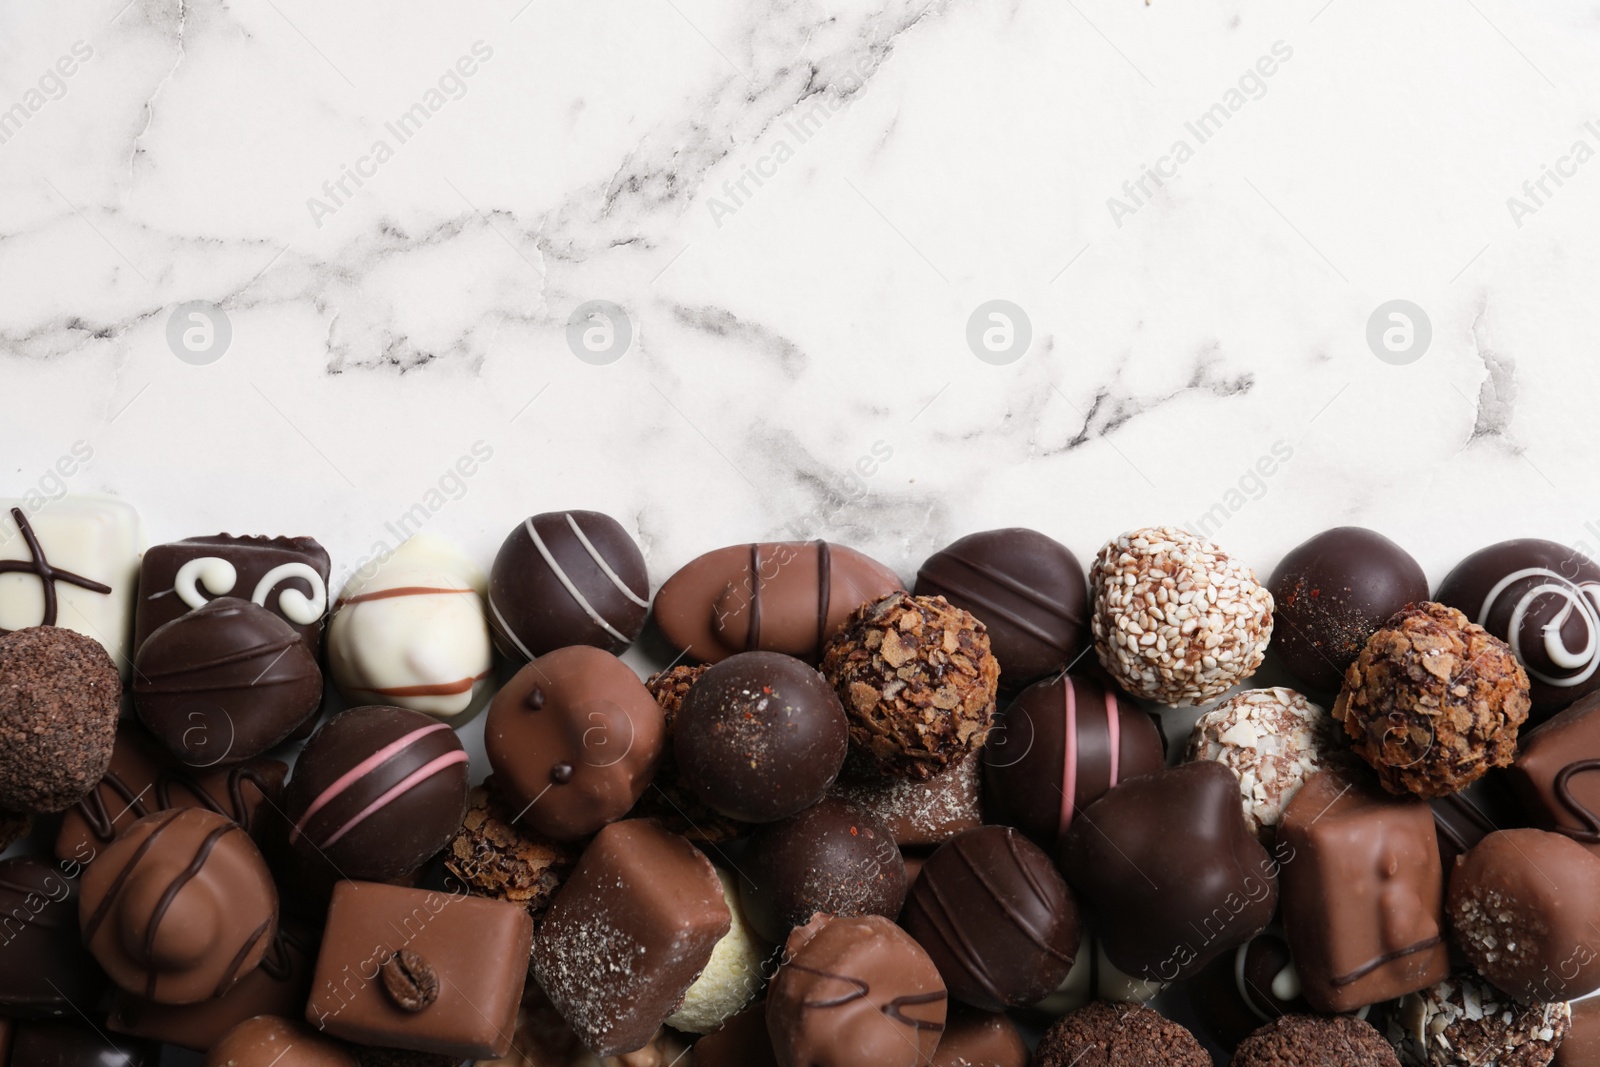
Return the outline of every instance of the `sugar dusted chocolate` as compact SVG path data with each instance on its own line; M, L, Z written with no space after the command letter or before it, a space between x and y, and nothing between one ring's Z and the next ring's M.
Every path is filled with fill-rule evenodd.
M869 761L848 759L831 793L883 819L897 845L904 847L936 846L963 832L983 824L981 754L974 753L924 781L882 774Z

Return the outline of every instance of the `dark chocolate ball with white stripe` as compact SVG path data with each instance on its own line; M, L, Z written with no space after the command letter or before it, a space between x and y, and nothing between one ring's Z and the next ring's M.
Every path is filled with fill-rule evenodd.
M966 535L928 559L918 572L914 592L917 596L943 596L952 604L970 612L986 625L992 650L1000 665L1002 686L1016 691L1035 679L1067 669L1090 644L1087 579L1080 563L1064 545L1041 533L1027 528L1005 528Z
M619 654L638 637L649 610L648 572L640 548L618 522L607 515L591 511L549 512L527 519L507 536L493 563L489 580L489 614L495 642L502 654L521 664L557 648L589 644Z
M985 821L1016 827L1047 851L1053 850L1078 813L1124 780L1165 767L1164 745L1152 717L1114 689L1086 676L1067 675L1034 684L1019 694L991 731L984 750Z
M462 824L468 797L468 756L452 728L420 712L384 705L353 708L333 718L314 734L299 757L286 792L289 846L306 861L327 863L348 879L387 881L407 875L445 847Z

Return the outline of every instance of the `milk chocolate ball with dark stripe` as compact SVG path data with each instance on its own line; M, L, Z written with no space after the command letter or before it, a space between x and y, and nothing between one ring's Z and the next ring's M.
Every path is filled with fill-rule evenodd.
M445 847L463 822L468 796L468 756L451 727L419 711L383 706L353 708L331 719L314 734L300 756L286 791L289 845L306 860L330 863L344 878L385 881L407 874Z
M507 536L495 559L489 576L489 615L495 642L502 654L521 664L560 647L586 644L619 654L637 638L649 610L649 580L643 555L631 536L612 517L592 511L548 512L527 519Z
M927 560L919 571L913 592L919 596L944 596L951 604L969 611L987 626L992 650L1000 664L1002 685L1016 691L1032 680L1067 669L1089 645L1087 581L1080 563L1065 546L1041 533L1027 528L1006 528L964 536Z
M901 923L933 959L953 998L991 1013L1032 1005L1054 991L1069 974L1082 938L1077 907L1063 878L1045 852L1010 827L986 826L963 833L942 846L925 863L907 901Z

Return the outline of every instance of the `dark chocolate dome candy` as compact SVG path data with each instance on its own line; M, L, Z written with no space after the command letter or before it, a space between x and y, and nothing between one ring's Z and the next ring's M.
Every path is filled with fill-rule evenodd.
M1052 851L1077 814L1123 780L1156 771L1166 765L1161 737L1151 717L1114 689L1086 676L1069 675L1035 684L1018 695L990 733L984 752L987 821L1016 827L1042 847Z
M496 556L489 576L488 603L492 633L502 655L521 663L562 647L583 644L619 653L639 636L649 609L649 579L643 555L634 540L615 519L596 511L547 512L527 519L507 536Z
M117 985L157 1004L188 1005L222 996L243 976L261 964L277 928L278 898L271 875L257 847L240 826L224 816L201 808L183 808L157 813L139 820L88 866L81 881L80 922L83 940Z
M81 942L78 920L78 865L72 864L55 865L32 857L14 857L0 862L0 1016L27 1018L76 1017L77 1005L96 1005L108 982L102 969Z
M918 596L944 596L951 604L969 611L987 626L992 652L1000 663L1002 685L1015 691L1037 678L1067 669L1090 644L1087 581L1080 563L1065 546L1041 533L1027 528L1008 528L968 534L928 559L919 570L913 592Z
M1359 527L1339 527L1316 535L1289 552L1276 567L1269 582L1279 623L1274 630L1272 647L1288 670L1310 689L1338 692L1345 672L1370 636L1406 604L1428 600L1428 583L1421 567L1404 549L1379 533Z
M469 758L451 727L420 712L385 706L351 708L330 720L313 735L300 756L286 791L289 845L306 860L330 863L344 878L386 881L406 875L445 847L461 825L467 806Z
M1473 553L1447 574L1434 599L1462 611L1471 620L1506 642L1529 675L1533 712L1529 725L1539 723L1600 686L1600 566L1576 549L1551 541L1529 538L1505 541Z
M1070 972L1082 936L1075 900L1047 854L1011 827L986 826L963 833L940 847L925 863L910 893L901 923L933 959L953 998L991 1013L1033 1005L1055 990Z
M274 612L245 600L223 596L164 625L151 634L137 653L132 687L134 705L140 719L171 753L189 766L214 766L245 761L277 745L318 712L324 688L315 655L294 628Z
M710 807L731 818L754 823L775 821L798 812L819 800L836 780L848 750L849 725L838 696L818 671L798 659L774 652L747 652L722 661L706 672L685 695L674 729L674 753L681 779Z
M778 944L817 913L848 916L876 914L893 920L899 916L907 891L907 868L888 826L878 817L838 797L829 796L796 815L757 828L741 861L741 899L746 920L764 940Z

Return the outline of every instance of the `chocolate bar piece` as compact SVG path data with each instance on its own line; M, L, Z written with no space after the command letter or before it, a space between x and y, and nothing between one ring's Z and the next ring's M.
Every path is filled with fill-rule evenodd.
M1536 825L1567 835L1600 855L1600 771L1600 692L1583 698L1522 738L1517 759L1505 774Z

